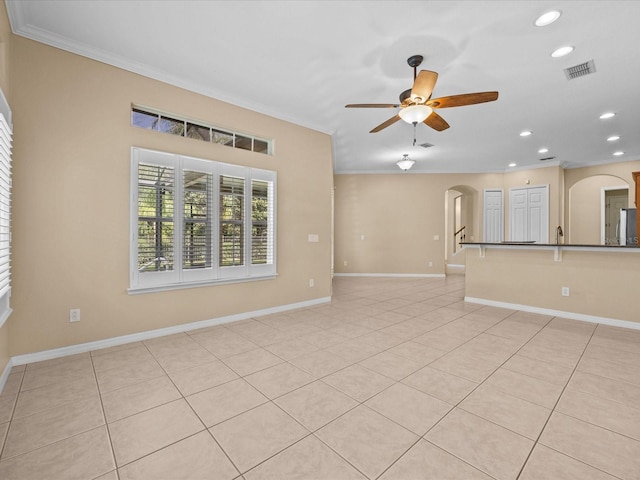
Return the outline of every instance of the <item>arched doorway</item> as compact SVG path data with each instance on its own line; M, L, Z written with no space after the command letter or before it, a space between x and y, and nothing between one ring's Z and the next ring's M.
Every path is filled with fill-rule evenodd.
M629 208L629 186L627 182L617 176L609 175L595 175L580 180L570 187L568 196L567 219L568 231L566 232L565 243L582 244L617 244L617 227L621 208Z
M475 211L478 200L478 191L467 185L456 185L450 187L445 193L445 263L447 273L463 272L466 263L464 247L459 244L465 241L473 241L477 235L478 227L477 215Z

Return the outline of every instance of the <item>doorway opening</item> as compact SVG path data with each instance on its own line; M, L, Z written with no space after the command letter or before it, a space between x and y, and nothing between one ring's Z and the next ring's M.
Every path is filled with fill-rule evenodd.
M620 210L628 207L629 197L629 190L627 185L620 187L603 187L601 197L601 245L620 245L619 231L620 217Z
M478 192L470 186L464 185L457 185L449 188L445 193L445 264L447 273L463 273L466 265L465 252L464 245L460 244L466 241L473 241L474 237L474 232L477 228L477 221L474 213Z

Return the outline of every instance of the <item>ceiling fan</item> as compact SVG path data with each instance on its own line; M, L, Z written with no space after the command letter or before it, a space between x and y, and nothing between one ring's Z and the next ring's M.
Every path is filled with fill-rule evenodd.
M430 99L438 77L438 72L422 70L417 74L417 67L423 62L423 56L415 55L408 58L407 62L414 70L414 82L412 88L400 93L400 104L347 104L345 108L401 108L397 114L371 130L370 133L376 133L402 119L408 123L416 124L422 122L439 132L448 129L449 125L434 109L463 106L494 101L498 99L498 92L494 91L462 94Z

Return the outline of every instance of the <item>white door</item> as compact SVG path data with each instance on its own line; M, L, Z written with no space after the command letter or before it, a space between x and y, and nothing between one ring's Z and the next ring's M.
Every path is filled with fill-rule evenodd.
M510 195L510 241L528 241L527 216L527 194L526 189L520 189L518 190L511 190Z
M503 223L504 214L503 205L503 190L484 190L484 199L483 203L484 215L484 242L496 243L501 242L504 240L503 234L504 230Z
M510 190L510 241L523 242L549 243L549 203L548 186L539 186L537 187L518 188Z

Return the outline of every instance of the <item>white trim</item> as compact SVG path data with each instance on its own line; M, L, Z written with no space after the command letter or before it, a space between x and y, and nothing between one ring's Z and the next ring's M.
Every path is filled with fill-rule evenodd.
M127 294L132 295L160 292L183 289L196 288L217 285L252 282L256 281L271 280L276 279L279 275L276 273L271 275L218 279L191 282L177 283L145 287L131 287L127 289Z
M447 276L444 274L412 274L414 273L406 274L380 273L335 273L335 276L340 277L389 277L412 278L444 278Z
M462 264L446 264L446 273L456 274L465 273L466 271L466 265Z
M6 321L10 316L12 314L13 310L11 307L7 307L0 315L0 327L1 329L4 325ZM9 302L7 300L9 297L5 297L5 298L0 299L0 303L4 301L5 301Z
M605 222L606 218L606 192L610 191L621 190L627 190L627 205L625 208L629 207L628 203L629 195L629 185L623 185L625 186L613 187L601 187L600 204L600 245L606 245L606 227Z
M464 301L466 302L479 304L496 307L522 311L546 315L550 315L563 318L618 327L640 330L640 323L629 321L596 316L572 312L563 311L531 306L470 297L465 296Z
M481 256L483 256L482 251L489 248L496 249L518 249L541 250L556 250L599 252L619 252L640 253L640 248L633 246L619 246L585 245L561 244L521 243L516 242L512 243L505 243L497 244L478 242L471 242L464 245L469 248L479 248L481 252Z
M4 370L0 376L0 394L2 394L4 387L5 386L10 374L11 369L14 365L12 359L10 358Z
M330 302L332 297L322 297L316 299L253 311L236 314L158 329L142 332L64 347L21 355L12 357L9 362L13 366L20 365L67 356L150 339L218 325L247 319L262 316L313 306Z
M48 45L128 71L194 92L212 98L276 118L329 135L335 134L335 130L329 130L324 126L311 122L303 116L297 116L265 104L248 102L246 98L234 96L209 85L155 68L107 51L80 44L62 36L29 24L25 24L23 10L29 2L15 1L8 1L6 6L12 30L14 34Z
M10 107L3 92L0 88L0 112L5 118L10 130L13 130L12 117L12 112Z

